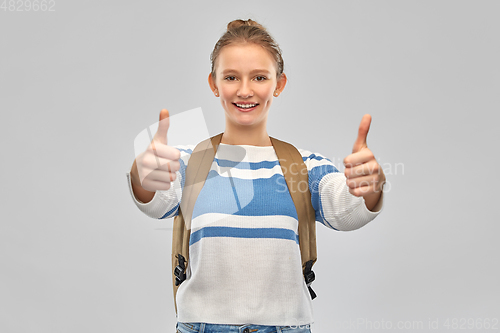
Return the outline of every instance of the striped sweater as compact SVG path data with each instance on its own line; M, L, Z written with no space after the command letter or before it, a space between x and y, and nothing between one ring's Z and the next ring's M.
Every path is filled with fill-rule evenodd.
M190 260L187 270L187 277L177 290L177 320L181 322L198 322L240 325L246 324L286 326L313 323L312 301L302 274L301 259L298 241L298 217L273 146L230 145L221 143L214 158L210 172L194 206L191 229L190 246ZM330 229L346 231L360 228L376 217L381 211L371 212L366 208L363 198L351 195L348 190L345 176L324 156L299 149L308 170L309 184L298 184L309 187L317 221ZM184 182L185 169L194 146L176 146L181 152L181 168L177 173L177 177L168 191L158 191L149 203L141 203L133 195L128 172L127 176L130 191L137 207L148 216L159 219L169 218L177 215Z

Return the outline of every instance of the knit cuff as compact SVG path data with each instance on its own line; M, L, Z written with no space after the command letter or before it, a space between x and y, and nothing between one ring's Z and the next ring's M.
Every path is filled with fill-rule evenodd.
M161 191L156 191L154 196L150 202L146 203L142 202L136 198L133 192L130 174L130 172L126 172L127 179L129 190L134 202L139 209L148 216L152 218L160 219L167 213L168 209L168 205L160 192Z
M328 225L337 230L346 231L359 229L375 218L382 211L383 203L383 193L373 211L368 210L363 197L357 197L351 194L346 183L346 179L343 173L332 173L323 177L320 183L319 188L321 195L321 212Z

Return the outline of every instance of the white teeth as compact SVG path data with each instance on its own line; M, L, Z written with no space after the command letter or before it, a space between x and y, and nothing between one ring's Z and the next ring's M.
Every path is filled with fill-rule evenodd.
M251 108L257 105L258 104L236 104L238 107L243 108Z

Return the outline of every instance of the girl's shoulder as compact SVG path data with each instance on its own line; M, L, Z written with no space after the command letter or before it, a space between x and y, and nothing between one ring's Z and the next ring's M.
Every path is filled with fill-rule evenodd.
M328 158L322 154L317 152L313 152L309 150L296 147L296 148L302 156L304 161L324 161L322 162L328 161L331 163L332 161Z
M338 170L334 164L331 159L328 158L322 154L308 150L296 147L296 148L302 156L302 158L308 170L313 170L314 168L318 168L327 169L333 172L338 172Z

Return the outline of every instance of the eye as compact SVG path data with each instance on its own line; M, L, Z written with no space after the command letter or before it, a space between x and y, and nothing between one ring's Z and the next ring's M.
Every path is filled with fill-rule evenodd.
M225 80L230 81L234 81L235 77L236 76L228 76L224 78Z
M257 76L256 79L258 81L264 81L268 79L264 76Z

